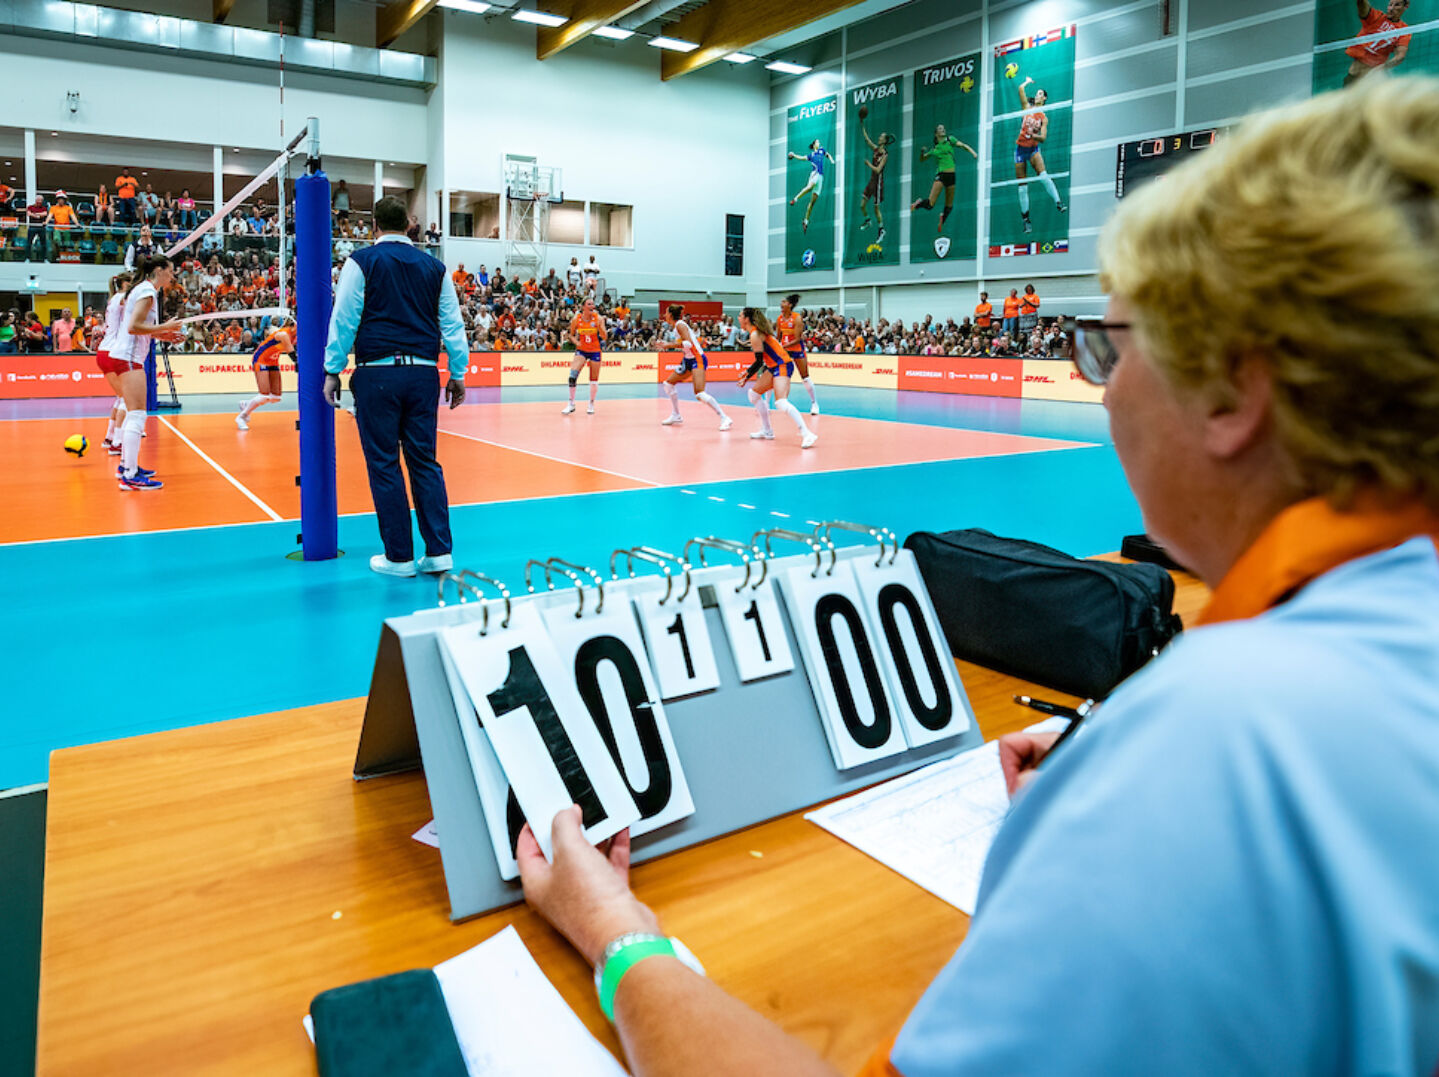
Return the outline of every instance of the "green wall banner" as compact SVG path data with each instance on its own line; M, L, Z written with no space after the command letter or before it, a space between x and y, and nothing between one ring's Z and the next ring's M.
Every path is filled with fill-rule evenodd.
M1431 8L1423 15L1417 9L1422 5L1400 0L1318 0L1315 13L1315 52L1312 68L1312 89L1315 94L1343 87L1381 69L1395 75L1439 73L1439 13Z
M902 74L846 91L845 138L844 268L899 264L901 190L899 150L903 120L904 82Z
M979 187L978 148L980 108L980 53L973 53L914 71L913 147L910 164L911 186L909 262L957 261L975 258Z
M992 154L990 180L989 251L990 257L1067 252L1069 247L1068 200L1071 155L1075 49L1075 27L1071 25L996 46L994 53Z
M787 116L786 201L786 272L834 269L835 224L836 142L838 100L832 96L789 108Z

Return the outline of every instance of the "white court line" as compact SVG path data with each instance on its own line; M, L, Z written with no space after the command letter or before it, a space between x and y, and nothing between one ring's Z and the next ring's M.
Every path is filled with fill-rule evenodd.
M181 432L163 416L155 417L225 479L274 521L283 521L283 517L241 483Z
M501 448L569 465L581 469L595 471L658 488L664 484L588 464L584 464L569 460L467 434L440 428L438 432L479 443Z
M743 503L737 503L739 508L750 510L755 510L756 506Z

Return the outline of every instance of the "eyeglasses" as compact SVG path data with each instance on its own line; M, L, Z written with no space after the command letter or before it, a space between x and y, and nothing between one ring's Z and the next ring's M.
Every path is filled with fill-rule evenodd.
M1106 384L1118 362L1119 351L1109 336L1110 331L1132 328L1130 323L1107 322L1100 318L1080 318L1066 318L1062 326L1068 341L1069 355L1082 377L1091 384L1101 386Z

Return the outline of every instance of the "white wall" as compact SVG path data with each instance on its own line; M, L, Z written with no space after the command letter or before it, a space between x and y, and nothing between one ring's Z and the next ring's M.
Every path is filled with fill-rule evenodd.
M763 135L769 110L769 74L725 64L666 83L659 80L660 51L635 40L615 44L588 40L543 63L535 60L535 29L502 17L487 19L446 11L441 69L445 108L443 177L431 173L430 184L450 190L501 191L503 154L535 154L542 165L562 167L566 199L634 205L634 249L551 244L549 262L560 269L576 254L583 264L593 252L605 270L607 282L627 293L645 285L691 291L745 291L762 299L765 275L766 147ZM723 256L725 213L743 214L747 222L746 278L725 277ZM468 243L446 240L447 261L495 264Z
M4 73L5 124L42 130L142 139L162 139L208 145L278 148L280 111L276 73L268 69L231 63L207 63L185 58L32 38L0 38L0 68ZM286 133L298 132L309 115L320 117L326 153L351 157L422 163L427 158L426 95L420 90L311 75L291 75L287 78L284 113ZM80 111L71 115L65 101L69 90L81 93Z

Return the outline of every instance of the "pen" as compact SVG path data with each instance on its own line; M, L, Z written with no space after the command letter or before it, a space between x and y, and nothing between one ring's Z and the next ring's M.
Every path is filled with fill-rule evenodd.
M1073 719L1077 719L1087 712L1088 706L1093 704L1089 700L1078 709L1055 703L1037 699L1026 695L1013 695L1014 703L1034 709L1046 714Z

